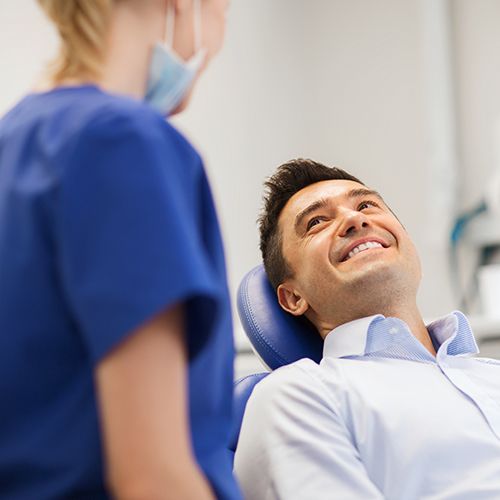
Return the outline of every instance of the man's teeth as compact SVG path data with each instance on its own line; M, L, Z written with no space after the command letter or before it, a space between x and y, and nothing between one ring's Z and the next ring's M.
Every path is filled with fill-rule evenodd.
M374 241L370 241L361 244L352 249L349 253L347 258L349 259L358 253L371 248L384 247L379 243Z

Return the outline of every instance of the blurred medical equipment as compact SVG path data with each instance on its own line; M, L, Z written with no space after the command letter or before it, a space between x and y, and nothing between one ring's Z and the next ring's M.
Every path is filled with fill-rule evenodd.
M482 197L473 207L459 215L456 219L451 233L450 250L450 261L453 284L461 309L468 313L474 312L477 307L477 297L481 297L481 312L489 316L500 316L500 280L496 278L500 276L500 170L498 170L489 181L486 186ZM474 256L472 265L467 270L461 257L462 250Z

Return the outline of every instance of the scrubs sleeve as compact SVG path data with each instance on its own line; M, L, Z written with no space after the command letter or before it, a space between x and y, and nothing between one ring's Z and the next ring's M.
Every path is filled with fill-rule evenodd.
M198 201L204 174L200 158L178 132L155 116L116 116L112 114L95 120L87 126L76 141L71 165L62 176L58 210L59 255L63 289L73 315L95 364L129 334L156 314L178 303L185 305L188 350L191 358L200 350L210 333L217 310L219 292L200 235L200 222ZM189 326L192 316L201 327L194 331Z

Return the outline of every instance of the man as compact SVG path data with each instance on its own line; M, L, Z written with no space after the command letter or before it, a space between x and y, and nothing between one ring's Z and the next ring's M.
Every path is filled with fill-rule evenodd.
M279 498L290 499L500 499L500 361L470 357L479 351L466 318L458 311L425 326L415 301L421 276L419 258L409 235L379 194L346 172L308 160L295 160L281 166L267 184L268 192L260 221L261 245L265 268L281 306L292 315L307 317L324 340L323 359L319 365L307 358L278 369L257 385L247 405L235 459L235 470L246 498L262 500Z

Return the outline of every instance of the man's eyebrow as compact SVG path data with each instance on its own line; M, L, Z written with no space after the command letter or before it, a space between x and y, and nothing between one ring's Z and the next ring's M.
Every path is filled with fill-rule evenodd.
M294 226L296 233L307 216L312 213L319 209L324 208L329 205L329 199L322 198L312 203L303 210L296 216ZM350 190L346 195L348 199L356 198L366 196L371 196L375 197L379 199L383 202L383 198L377 191L366 188L357 188Z
M321 208L325 208L329 203L328 199L322 198L312 203L303 210L296 216L294 226L296 232L297 232L304 219L310 214Z
M383 202L384 201L381 195L376 191L371 189L363 188L357 188L351 190L347 193L347 197L350 198L354 198L366 196L373 196L378 198L379 199Z

